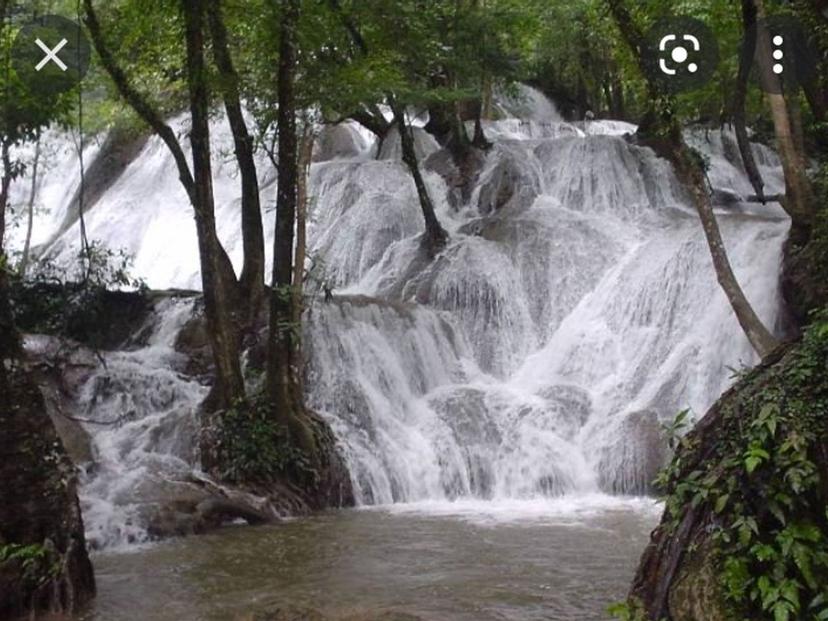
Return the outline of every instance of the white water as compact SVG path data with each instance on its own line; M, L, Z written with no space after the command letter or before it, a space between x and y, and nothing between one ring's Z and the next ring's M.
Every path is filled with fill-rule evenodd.
M392 143L377 161L364 133L350 127L311 170L310 251L339 295L333 303L316 302L307 314L308 402L329 420L345 453L360 503L423 503L432 509L448 500L483 501L531 514L539 499L563 495L594 499L596 493L640 494L665 456L659 425L685 407L700 415L731 382L729 369L757 361L717 284L700 225L667 165L647 150L629 145L621 135L635 128L619 122L562 123L550 104L529 90L534 101L523 117L487 123L488 137L496 142L468 204L452 209L442 177L427 171L426 180L452 242L435 261L425 265L417 250L422 221L413 185ZM205 389L171 371L171 341L185 314L181 302L160 310L163 320L149 348L110 356L107 377L124 386L109 397L93 397L94 377L83 400L95 417L117 418L134 409L133 421L103 430L91 427L101 460L82 492L88 528L105 542L119 539L125 519L142 528L133 495L136 489L157 489L164 478L184 476L194 465L190 446L179 442ZM170 157L158 139L153 139L87 215L89 237L135 254L135 271L153 287L199 287L193 220ZM762 318L773 327L779 322L778 270L788 223L779 208L736 204L718 215L736 275ZM217 120L213 130L226 155L216 157L215 184L220 234L237 266L241 258L238 185L225 123ZM690 134L690 141L710 158L712 185L744 197L752 192L725 136ZM38 221L38 242L49 239L66 206L56 188L74 184L68 168L63 177L51 174L42 191L53 212ZM768 149L756 147L769 194L783 191L778 161ZM58 260L69 261L77 249L77 223L51 247ZM265 205L276 197L273 173L263 160L259 168ZM424 156L433 150L427 139L420 140ZM266 213L266 230L272 235L272 213Z

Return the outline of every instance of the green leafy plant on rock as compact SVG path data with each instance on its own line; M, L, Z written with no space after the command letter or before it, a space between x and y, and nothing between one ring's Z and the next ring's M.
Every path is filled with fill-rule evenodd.
M22 578L32 590L46 583L60 573L60 567L47 547L41 544L30 544L30 545L10 543L0 546L0 567L7 563L18 563L22 570Z
M719 431L712 447L692 434L681 440L676 456L658 480L666 489L666 525L674 534L690 510L706 516L698 532L705 532L713 543L713 560L719 580L721 599L729 619L828 621L828 453L828 312L818 314L800 343L789 348L779 362L761 366L747 375L721 403ZM686 553L693 553L698 547L694 544Z
M213 435L219 473L222 478L231 482L245 482L292 478L296 476L315 478L315 473L310 461L303 451L291 442L286 428L276 421L266 400L261 397L252 399L249 403L238 403L215 418L209 431Z

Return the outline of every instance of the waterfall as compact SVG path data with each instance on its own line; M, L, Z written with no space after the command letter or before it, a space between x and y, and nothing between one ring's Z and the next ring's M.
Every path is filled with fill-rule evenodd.
M615 121L565 123L541 94L525 86L520 106L501 97L499 120L484 123L493 144L467 202L450 201L446 160L424 133L418 140L427 184L451 242L432 262L423 257L418 243L423 226L415 189L392 140L375 159L376 144L352 123L324 131L311 170L308 222L309 252L321 279L336 288L333 301L314 300L306 314L307 402L331 423L349 467L360 504L474 499L526 499L585 493L642 494L668 454L660 425L687 407L700 416L732 382L732 370L757 361L718 285L698 217L666 162L623 138L635 126ZM190 310L181 300L161 307L151 343L141 350L107 354L107 367L89 381L82 396L91 417L117 423L91 428L100 458L82 488L87 524L105 542L122 523L141 524L135 507L163 488L164 479L197 468L193 448L193 412L207 389L177 371L171 342ZM198 288L198 256L191 213L168 151L153 137L87 213L89 237L134 253L136 274L155 287ZM774 328L780 323L778 276L789 223L779 206L746 203L752 192L730 133L687 131L687 141L710 161L709 177L716 193L732 198L716 210L735 273L761 318ZM226 121L215 119L215 186L219 234L237 268L241 266L239 187ZM77 250L77 223L56 235L67 201L54 200L39 239L57 261L69 261ZM755 150L769 195L785 191L780 165L772 150L756 145ZM260 178L265 206L275 199L275 172L262 159ZM54 188L67 181L53 176L45 182L44 196L61 196ZM273 213L265 213L268 250L272 245ZM178 118L174 130L186 132L184 118Z

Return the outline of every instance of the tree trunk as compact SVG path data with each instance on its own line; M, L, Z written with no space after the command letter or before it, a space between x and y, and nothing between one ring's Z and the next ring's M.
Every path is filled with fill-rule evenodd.
M806 173L806 164L804 154L797 147L791 120L779 77L772 71L772 47L768 30L761 26L757 31L757 40L760 78L772 116L779 155L782 162L786 185L786 195L783 206L792 220L790 238L795 245L802 245L808 240L813 222L815 207L815 200L811 186ZM756 15L761 25L766 14L763 0L751 0L756 10Z
M195 217L198 234L202 279L208 328L213 348L222 404L227 407L244 398L245 392L239 357L239 340L231 309L232 304L226 283L222 277L219 252L220 244L216 233L212 179L209 121L209 98L207 88L207 75L204 63L204 16L205 0L183 0L181 4L184 12L187 55L187 75L192 123L190 138L192 147L195 206Z
M29 198L27 206L27 224L26 235L19 270L20 278L25 278L30 258L30 252L31 240L33 229L34 211L36 199L37 187L38 171L41 149L41 138L39 134L35 146L35 152L32 167L32 177Z
M414 181L426 227L424 242L427 253L430 257L434 257L445 245L448 239L448 235L439 222L417 161L414 138L410 128L406 122L404 110L393 98L389 98L389 103L394 115L394 119L400 136L403 160L410 172Z
M5 236L9 191L13 179L11 162L10 157L10 145L4 138L0 147L0 161L3 167L2 174L0 181L0 256L4 256L5 242ZM6 265L0 265L0 268L5 269Z
M493 86L491 78L488 74L484 74L482 83L481 106L481 117L486 120L493 120Z
M296 219L299 177L298 163L299 153L296 122L295 73L297 58L297 31L300 12L300 0L282 0L278 78L278 187L270 307L270 329L267 368L267 389L276 420L285 425L294 440L310 456L315 455L315 446L303 415L303 396L300 391L298 380L299 372L297 358L300 326L295 323L293 279L294 226Z
M9 153L9 145L5 139L0 146L0 162L2 166L2 176L0 180L0 372L5 372L7 361L16 358L19 353L19 343L14 325L13 315L7 292L7 258L4 247L6 214L9 191L12 179L12 168ZM3 385L5 381L5 374L0 377L0 392L5 392L8 388ZM5 16L5 10L0 15Z
M649 142L659 155L667 158L673 165L679 179L686 188L700 217L719 284L726 295L741 327L755 350L764 359L779 343L763 324L745 296L732 270L710 200L704 173L684 142L669 99L651 80L647 80L650 108L638 132L643 142ZM646 46L644 36L630 14L623 0L608 0L609 7L623 37L633 52L644 76L648 75L645 65ZM657 102L667 102L659 108Z
M297 184L296 242L295 246L293 268L294 314L294 322L300 322L303 308L304 282L304 268L306 260L306 224L308 196L308 182L313 153L315 138L315 133L310 123L306 123L303 130L298 163L299 174Z
M124 100L155 132L165 144L174 158L181 182L193 207L198 239L205 312L212 351L216 367L219 407L226 407L245 396L239 358L238 339L232 312L237 283L232 265L216 234L210 156L208 113L208 96L206 88L203 49L204 0L181 1L186 23L187 51L187 67L193 125L191 137L195 173L191 172L186 156L174 132L164 121L159 113L131 83L104 40L103 33L91 0L84 0L85 21L93 44L102 64Z
M235 153L241 177L241 204L244 259L240 282L241 294L248 309L248 322L254 321L264 299L264 281L265 267L264 238L258 178L254 155L253 140L248 131L241 108L238 75L233 64L228 44L228 35L223 19L220 0L206 2L213 47L214 60L219 72L223 99L234 142Z
M705 175L684 144L678 145L675 154L671 159L678 175L690 193L695 207L700 217L719 285L725 293L741 327L753 347L761 358L766 358L780 343L764 325L747 299L734 274L725 248L707 189Z
M614 72L612 79L611 87L612 95L612 113L613 117L619 120L626 120L626 114L623 82L618 74Z
M448 239L448 235L439 222L418 165L413 135L405 121L405 110L390 92L387 96L388 103L392 110L395 124L399 132L403 159L413 178L416 187L421 208L424 217L426 230L424 242L427 253L430 257L434 257L444 246ZM370 53L367 44L353 21L343 10L338 0L327 0L334 12L338 14L349 35L364 57Z
M732 114L738 146L746 173L758 199L763 203L765 202L764 191L764 183L754 157L747 131L745 115L745 109L750 71L755 57L756 40L755 36L756 10L751 0L742 0L742 14L744 38L742 46L735 90L733 98Z
M304 280L306 256L306 222L308 203L308 183L315 139L315 132L310 122L306 122L303 128L302 137L299 151L297 189L296 236L293 265L293 322L295 326L301 326L304 303ZM297 371L294 376L297 394L304 395L304 386L302 370L304 366L304 355L302 349L301 332L297 335L296 354L296 363Z

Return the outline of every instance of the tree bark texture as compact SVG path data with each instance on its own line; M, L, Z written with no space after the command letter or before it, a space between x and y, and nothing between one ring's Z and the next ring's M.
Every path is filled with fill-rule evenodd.
M241 294L248 309L248 321L254 319L264 299L264 284L265 268L264 237L258 178L254 155L254 144L243 115L239 87L239 79L229 50L228 35L222 14L221 1L215 0L207 3L207 11L212 41L214 60L220 75L219 80L226 112L233 136L235 152L241 179L241 218L244 260L240 281Z

